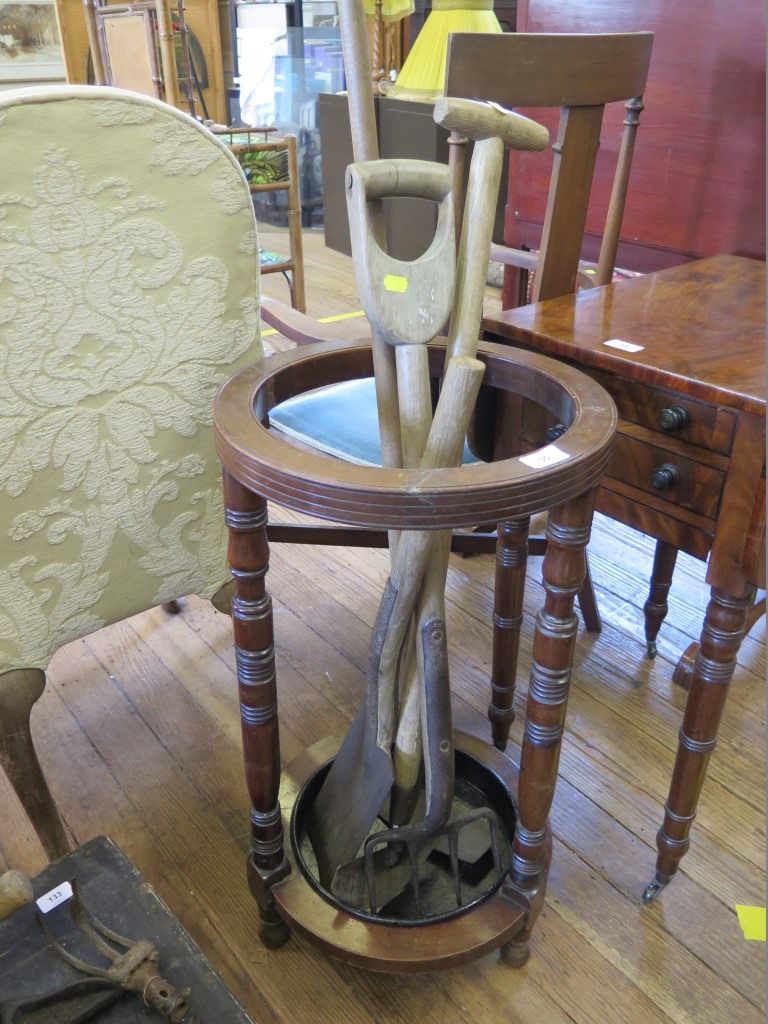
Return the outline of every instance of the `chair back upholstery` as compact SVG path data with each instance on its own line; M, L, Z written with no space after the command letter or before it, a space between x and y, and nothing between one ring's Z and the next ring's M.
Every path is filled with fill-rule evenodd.
M455 34L450 37L445 92L450 96L494 101L507 108L560 108L559 130L553 147L554 159L533 297L537 301L572 292L575 286L605 105L624 100L627 109L600 254L595 284L608 284L613 274L635 139L650 60L654 34L646 32L616 34L570 35L512 33L508 34Z
M192 118L156 100L108 88L68 86L5 92L0 97L0 363L0 670L45 667L56 648L97 628L185 594L213 595L228 579L220 469L214 447L210 408L217 389L238 368L261 357L258 247L250 192L238 163L223 144Z

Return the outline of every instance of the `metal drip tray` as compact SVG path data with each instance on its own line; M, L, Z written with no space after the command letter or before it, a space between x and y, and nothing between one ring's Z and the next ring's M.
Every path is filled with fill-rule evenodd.
M414 842L375 846L374 891L370 891L362 857L352 873L353 882L345 888L349 899L340 898L320 884L312 845L304 830L304 822L331 764L326 763L310 776L297 798L291 819L291 842L297 866L306 880L326 901L360 919L380 924L413 927L452 919L477 907L498 891L506 874L516 819L516 809L512 795L501 777L485 764L458 748L455 754L455 787L451 820L475 818L457 830L458 857L452 869L447 836L432 837L425 835ZM389 827L378 818L369 835L374 836ZM496 834L496 856L492 851L491 832ZM402 834L413 836L416 830L410 825ZM371 907L371 894L376 901L376 911ZM417 884L412 883L416 871Z

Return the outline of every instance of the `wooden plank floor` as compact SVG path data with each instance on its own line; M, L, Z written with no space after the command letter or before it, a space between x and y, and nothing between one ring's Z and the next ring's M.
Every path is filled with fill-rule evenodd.
M35 711L33 733L73 842L108 833L155 887L259 1024L438 1022L542 1024L754 1024L765 1019L765 945L743 939L734 905L765 906L765 628L762 620L745 641L696 822L692 847L678 876L656 904L645 908L639 898L654 866L654 840L671 771L684 696L670 682L673 664L699 631L707 596L703 565L681 555L656 661L645 658L641 614L653 551L650 541L598 515L589 554L605 628L600 636L580 635L552 823L556 842L546 906L536 930L532 960L519 972L501 965L496 955L447 973L395 978L362 972L329 962L307 942L295 938L278 952L263 951L256 937L256 912L244 880L248 809L241 770L238 710L229 620L193 598L177 618L155 610L62 649L51 666L51 683ZM385 552L274 546L269 583L275 610L283 761L350 722L361 699L367 644L387 565ZM493 569L490 557L451 561L447 593L456 725L485 738ZM309 309L317 316L356 310L349 260L324 250L321 235L310 233L306 257ZM32 873L44 865L43 855L4 779L0 777L0 851L13 867ZM529 566L518 710L523 707L534 614L541 600L540 561ZM264 291L285 298L285 284L273 275ZM512 757L519 754L520 720L513 727ZM263 245L278 248L279 236L264 233Z

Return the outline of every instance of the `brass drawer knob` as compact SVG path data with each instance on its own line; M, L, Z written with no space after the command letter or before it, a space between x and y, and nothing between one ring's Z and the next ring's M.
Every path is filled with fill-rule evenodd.
M671 432L680 429L688 423L688 411L682 406L677 405L672 407L663 409L659 415L659 424L662 431Z
M654 489L662 491L667 490L674 486L678 482L679 475L675 465L666 463L654 469L651 475L651 484Z

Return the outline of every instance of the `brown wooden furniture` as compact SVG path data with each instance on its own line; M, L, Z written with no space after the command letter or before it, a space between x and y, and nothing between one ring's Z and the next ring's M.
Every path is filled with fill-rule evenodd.
M756 588L765 586L765 264L734 256L719 256L614 285L502 313L483 322L490 335L561 359L588 372L611 393L622 416L614 459L597 492L596 509L662 541L646 610L646 636L653 641L665 613L663 593L668 588L675 552L680 549L708 562L707 580L712 590L698 650L685 652L676 672L678 680L689 675L690 688L664 822L658 836L657 874L645 894L650 899L672 878L689 844L688 837L740 646L750 616Z
M282 273L288 283L292 308L302 313L306 312L303 250L301 228L301 205L297 140L294 134L261 139L254 137L261 134L271 135L274 128L213 128L214 133L222 137L243 167L252 195L271 193L285 193L288 228L289 256L285 258L260 249L260 274ZM284 164L272 180L263 180L256 169L251 166L251 158L260 154L275 154L280 160L280 154L284 154Z
M765 130L766 118L765 73L765 5L743 4L736 18L730 0L710 0L705 17L697 0L648 5L625 0L594 4L594 0L519 0L517 30L524 33L560 33L653 31L655 38L640 141L634 161L629 198L617 260L618 266L645 272L724 252L765 259ZM508 245L538 248L545 216L549 169L539 161L523 157L510 174L505 240ZM622 131L623 110L619 107L607 110L586 230L584 258L596 260L613 178L613 166ZM557 121L531 110L531 115L554 130ZM505 304L516 305L516 293L505 294Z
M575 291L591 187L599 148L604 144L601 133L606 104L625 102L626 115L602 234L599 263L595 279L579 282L599 285L610 282L613 274L635 142L653 44L653 33L559 35L514 33L509 35L457 34L450 37L445 95L489 99L509 108L535 108L539 118L545 108L557 108L560 126L554 131L553 159L545 154L532 166L545 168L541 183L546 206L539 256L500 244L491 246L491 259L519 269L517 306L527 303L528 271L536 270L533 298L534 302ZM510 154L511 173L516 173L522 154ZM551 164L551 181L544 177Z
M84 7L96 85L109 85L156 97L176 107L184 107L195 117L194 84L190 58L183 0L179 0L172 12L169 0L143 0L126 4L107 4L101 0L86 0ZM175 35L179 36L182 78L178 77Z
M546 444L533 463L519 457L474 466L431 471L376 469L344 463L291 445L267 429L270 407L311 388L372 374L371 346L348 342L338 346L318 345L276 355L234 376L222 389L213 408L217 447L224 468L226 515L230 533L230 561L238 592L232 602L247 783L251 802L251 855L248 862L249 883L260 909L262 940L275 947L288 939L284 918L335 956L379 970L427 970L462 962L504 945L509 963L522 963L527 956L530 928L541 907L548 868L548 815L554 791L577 623L572 607L583 578L591 518L592 492L608 463L616 413L604 392L582 375L539 356L484 344L477 356L486 364L485 395L513 392L546 410L550 417L564 416L569 428L557 442L558 455ZM272 611L264 580L268 569L267 498L297 510L354 527L419 530L461 527L512 519L520 526L536 510L549 509L548 549L543 568L546 602L537 620L517 803L518 817L509 874L493 898L493 920L469 912L450 921L450 943L425 925L423 951L407 937L414 929L341 927L350 916L338 908L329 918L326 896L297 878L294 843L291 854L284 849L280 802L280 757ZM444 361L443 346L429 346L431 375L440 376ZM306 778L306 764L289 778ZM527 920L520 919L520 907L530 907ZM524 585L524 565L516 583ZM297 883L307 895L296 897Z

